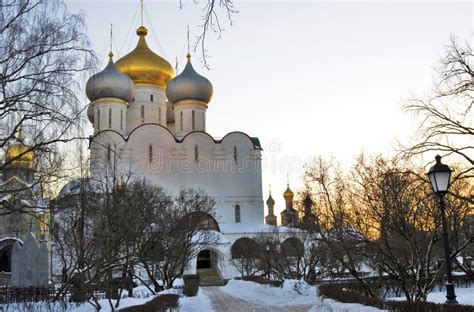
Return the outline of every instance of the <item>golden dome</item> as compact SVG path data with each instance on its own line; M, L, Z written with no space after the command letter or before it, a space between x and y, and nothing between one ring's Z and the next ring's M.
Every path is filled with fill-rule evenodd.
M294 196L294 194L289 187L289 184L287 184L287 189L285 191L283 195L285 199L292 199Z
M120 59L115 64L116 68L122 73L130 77L135 84L150 84L157 85L163 88L166 88L168 81L174 76L174 71L171 65L164 59L150 50L146 42L145 37L149 31L144 26L140 26L136 32L139 37L138 44L134 50Z
M28 151L29 147L25 146L22 142L23 138L21 127L18 132L17 138L7 148L5 157L6 161L9 165L25 167L31 168L34 157L33 151Z

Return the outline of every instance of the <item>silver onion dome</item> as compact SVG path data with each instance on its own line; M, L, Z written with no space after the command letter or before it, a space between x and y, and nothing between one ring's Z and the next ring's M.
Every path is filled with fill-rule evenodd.
M193 67L190 60L190 55L188 52L187 57L187 64L182 72L174 78L169 81L166 90L166 94L169 102L173 103L183 100L198 100L206 103L207 105L210 101L213 93L213 87L210 81L196 72Z
M87 116L90 122L93 123L94 123L94 115L93 104L91 103L89 103L87 110Z
M109 61L105 69L91 77L86 84L86 94L90 101L94 101L98 99L107 97L118 98L126 101L131 102L135 95L135 88L132 80L127 76L119 72L115 66L112 59L113 54L109 53Z

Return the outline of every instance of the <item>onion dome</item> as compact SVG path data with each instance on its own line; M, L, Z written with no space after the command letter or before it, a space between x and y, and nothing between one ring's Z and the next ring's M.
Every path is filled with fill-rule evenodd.
M93 123L94 123L94 116L93 105L91 102L88 106L87 111L87 116L90 122Z
M189 52L187 55L187 63L183 71L169 82L166 91L167 98L172 104L182 100L196 100L204 102L207 104L210 102L213 92L213 87L210 81L206 78L198 74L194 69L190 60L191 56Z
M284 193L283 196L286 199L293 199L294 195L294 194L291 190L289 186L289 184L287 184L287 188Z
M86 85L86 96L92 101L102 98L110 97L111 98L118 98L130 103L135 95L135 89L131 79L118 71L112 60L113 55L110 51L108 65L100 72L92 76L88 81Z
M136 32L139 37L138 44L134 50L120 59L116 63L117 69L122 73L130 77L135 84L151 84L166 88L167 83L174 76L174 71L171 65L164 59L150 50L146 42L145 37L149 31L144 26L140 26Z
M268 207L273 208L275 204L275 202L271 195L271 193L270 191L269 196L266 202L266 203Z
M5 158L7 163L12 166L17 166L31 168L34 157L33 151L27 146L23 144L23 138L22 129L20 128L18 132L17 136L8 147L6 151Z

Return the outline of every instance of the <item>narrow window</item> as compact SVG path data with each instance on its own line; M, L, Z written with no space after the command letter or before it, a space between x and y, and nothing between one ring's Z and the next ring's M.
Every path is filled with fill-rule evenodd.
M240 223L241 221L241 212L240 205L236 204L238 205L235 205L235 223Z
M159 107L158 110L158 122L161 126L161 107Z
M99 132L100 130L100 109L98 109L98 119L97 117L98 122L97 127Z
M150 96L150 101L153 102L154 100L154 96L152 93Z
M107 146L107 161L110 162L111 160L111 146L109 143Z
M148 154L149 162L150 164L153 160L153 148L151 144L150 144L148 150Z
M180 111L180 131L184 130L183 129L183 111Z
M194 160L197 161L198 161L199 156L198 151L198 147L196 144L194 151Z
M206 112L202 111L202 128L204 132L205 130L205 124L206 126L205 119L205 113Z
M108 125L109 129L112 128L112 110L113 109L109 108L108 121Z
M121 110L120 113L120 129L123 130L123 110Z
M192 130L195 130L195 112L196 111L192 110Z
M234 151L233 155L234 157L234 161L237 162L237 147L234 146Z
M144 123L145 115L145 108L143 104L141 107L141 121L142 125Z

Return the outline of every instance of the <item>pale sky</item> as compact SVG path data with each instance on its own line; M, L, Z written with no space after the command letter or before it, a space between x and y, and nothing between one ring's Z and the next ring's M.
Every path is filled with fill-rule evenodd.
M396 139L408 143L417 123L401 110L402 103L413 94L429 93L433 79L433 69L452 33L462 40L473 40L473 7L470 2L434 1L409 2L405 1L384 2L380 1L235 1L236 13L233 26L229 26L224 14L219 15L225 30L219 40L213 33L209 35L207 45L211 70L203 69L199 62L199 52L194 53L193 66L214 85L214 95L207 113L207 130L212 136L221 137L229 132L238 130L259 138L263 148L263 191L265 201L270 183L278 212L284 205L282 194L286 186L286 176L288 171L292 188L295 192L301 185L302 165L313 156L335 157L346 167L350 167L355 156L363 150L368 154L392 154L396 147ZM68 5L71 12L84 11L93 48L102 58L104 67L109 49L109 28L113 23L115 59L128 53L135 46L137 39L135 33L138 23L131 25L140 0L105 1L91 0L69 0ZM180 71L185 63L186 43L186 25L190 25L192 42L198 34L203 0L197 4L185 0L183 9L179 10L179 0L160 1L144 0L152 24L145 18L145 26L156 33L146 36L150 47L174 66L178 56ZM88 102L84 94L84 106Z

